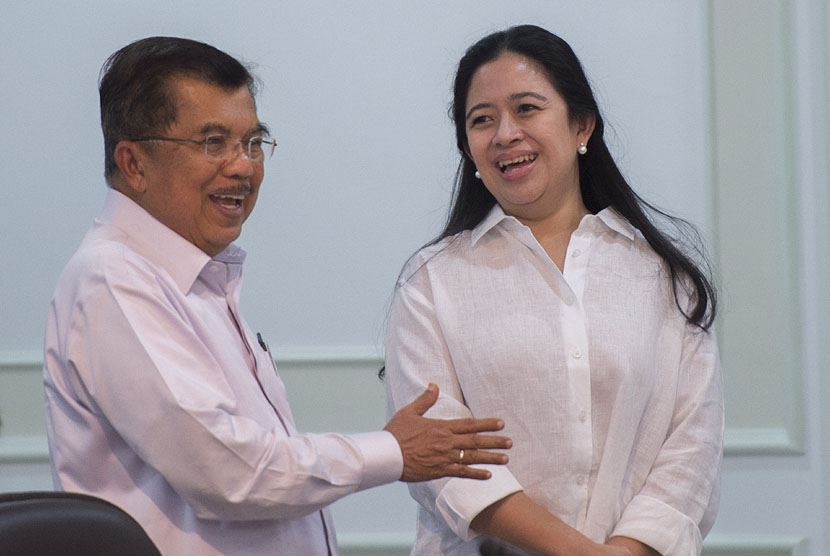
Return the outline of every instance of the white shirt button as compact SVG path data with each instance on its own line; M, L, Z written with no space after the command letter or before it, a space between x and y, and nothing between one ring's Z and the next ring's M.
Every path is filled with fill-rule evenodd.
M578 417L581 423L582 421L582 423L586 422L588 416L586 411L584 410L583 410L579 412Z
M585 477L582 475L580 475L576 477L576 483L581 486L585 484Z
M575 258L579 257L581 255L581 251L580 249L576 249L572 252L572 256Z
M581 349L577 348L574 348L571 353L572 357L575 359L579 359L582 357L582 353Z

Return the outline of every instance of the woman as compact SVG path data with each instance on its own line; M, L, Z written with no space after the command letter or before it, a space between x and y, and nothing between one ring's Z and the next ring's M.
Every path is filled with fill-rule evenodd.
M492 536L532 554L699 555L702 539L712 525L717 508L723 425L722 387L716 344L711 328L715 313L715 293L704 271L646 216L658 213L674 224L682 223L655 210L637 196L623 178L604 143L602 117L578 59L564 40L536 26L519 26L488 36L471 47L460 61L455 81L452 112L461 159L449 221L438 239L415 255L403 269L391 309L386 340L386 377L390 412L406 404L430 382L439 384L442 395L428 415L442 418L489 414L501 416L514 443L506 469L492 469L492 479L478 484L462 479L439 480L409 487L421 507L414 555L477 555L481 541ZM459 465L476 464L476 452L459 452Z

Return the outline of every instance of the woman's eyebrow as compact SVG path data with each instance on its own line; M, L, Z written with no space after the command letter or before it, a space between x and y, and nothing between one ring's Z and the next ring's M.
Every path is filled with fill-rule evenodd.
M510 101L520 100L527 97L531 97L541 101L546 102L550 99L538 93L528 91L526 92L520 92L511 94L509 97ZM469 119L473 112L479 109L492 107L492 103L480 103L470 108L465 117L465 121Z
M510 100L519 100L528 96L536 99L542 101L548 101L548 98L538 93L532 92L522 92L518 93L515 93L509 96Z
M468 120L473 112L479 109L491 107L493 105L490 103L480 103L470 108L466 115L465 120L465 121Z

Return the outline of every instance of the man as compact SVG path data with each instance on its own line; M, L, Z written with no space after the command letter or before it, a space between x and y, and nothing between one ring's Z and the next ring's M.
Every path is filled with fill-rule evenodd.
M510 447L508 438L477 433L501 429L498 419L451 421L428 420L421 416L438 398L434 385L391 419L383 431L356 435L297 435L284 389L266 347L251 331L238 311L244 251L232 244L254 206L267 159L275 145L255 112L253 76L237 60L210 46L190 40L159 37L137 41L116 52L104 66L99 86L108 189L106 206L59 279L49 315L45 344L44 376L49 443L56 488L93 494L117 503L140 522L165 555L336 555L336 541L326 506L346 494L396 480L419 481L448 475L484 479L490 472L467 464L504 464L507 456L487 450Z

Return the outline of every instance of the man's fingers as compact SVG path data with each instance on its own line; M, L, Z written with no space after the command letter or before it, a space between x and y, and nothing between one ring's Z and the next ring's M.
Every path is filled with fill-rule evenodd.
M508 449L512 447L512 439L502 436L476 434L474 435L466 435L459 437L456 443L459 448L474 449Z
M410 412L420 416L424 414L438 399L438 387L435 383L430 383L427 389L412 402L400 410L400 412L408 413Z
M483 418L479 419L469 418L445 421L452 432L457 434L498 431L504 428L504 424L503 420L496 418Z
M464 465L483 464L492 464L501 465L506 464L509 460L508 456L502 453L485 451L479 450L465 449L463 459L457 457L457 462Z
M481 480L485 480L491 477L490 470L475 468L464 465L458 465L453 471L452 476L474 479Z
M453 448L456 452L461 449L466 449L468 454L470 450L479 449L508 449L512 447L512 441L509 437L501 436L478 434L466 434L462 435L455 435L447 446Z

